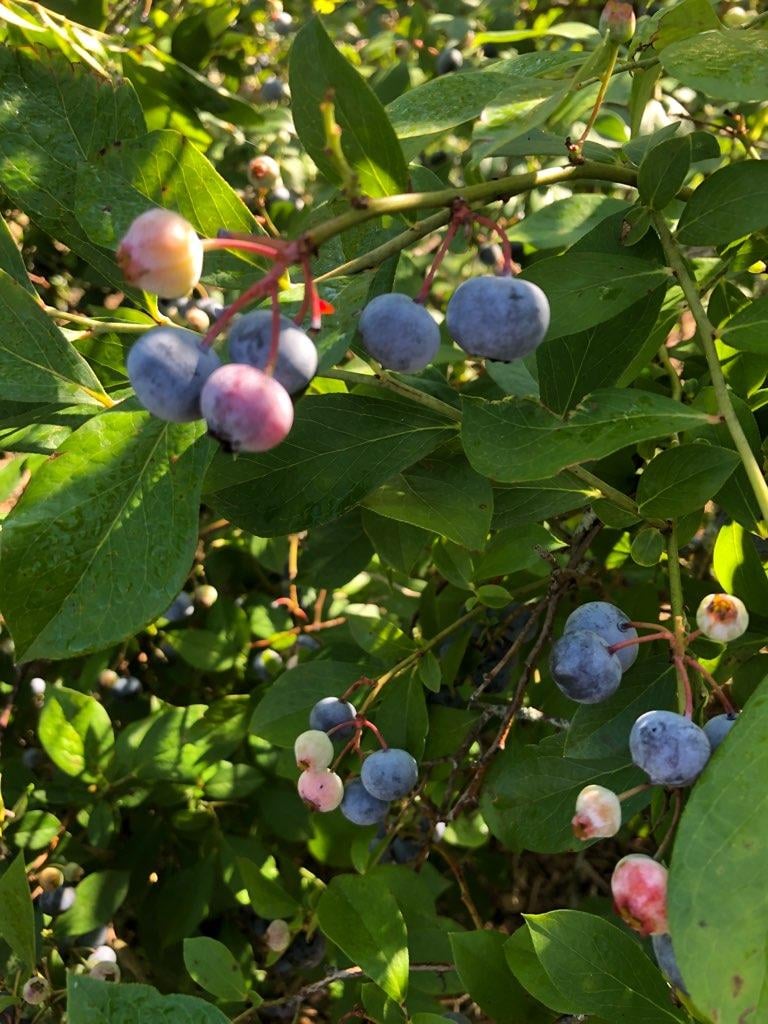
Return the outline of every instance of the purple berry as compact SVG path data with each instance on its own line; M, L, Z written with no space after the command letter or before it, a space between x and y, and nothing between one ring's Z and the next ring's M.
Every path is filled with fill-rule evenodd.
M593 601L580 606L569 615L564 627L564 633L576 630L590 630L598 634L610 645L617 644L625 640L638 638L637 630L630 625L628 617L617 607L607 602ZM638 646L634 645L616 652L624 672L634 664L638 654Z
M287 392L281 384L253 366L232 363L220 367L210 376L201 393L200 405L210 433L222 443L227 450L234 452L262 452L272 449L282 442L289 433L293 423L293 405Z
M318 359L316 347L308 335L287 317L281 315L277 358L274 371L274 379L284 387L290 395L305 390L316 373ZM239 318L229 333L229 354L234 362L247 364L261 370L266 368L270 356L272 337L272 313L268 310L259 310Z
M468 354L499 361L509 361L521 358L536 349L543 339L549 326L550 312L547 297L539 287L529 282L509 276L480 276L468 280L461 284L449 301L446 312L446 320L449 333Z
M359 779L355 779L347 784L340 809L342 814L351 822L360 826L366 826L374 824L380 821L386 816L388 809L388 803L371 795Z
M593 704L606 700L618 689L622 675L621 663L617 655L610 653L609 646L603 638L591 630L573 630L566 633L553 645L550 658L550 670L557 687L570 699L583 704Z
M368 793L380 800L388 802L405 797L414 787L418 779L418 766L414 758L405 750L394 748L374 752L364 760L361 771L361 781Z
M200 335L182 328L161 326L146 332L134 343L128 354L126 365L130 381L142 406L158 418L173 422L188 422L201 418L200 398L203 387L210 376L220 365L220 361L214 352L201 346Z
M647 773L652 783L672 787L689 786L703 770L711 754L711 746L705 732L685 716L665 710L653 710L641 715L632 727L629 743L633 762Z
M399 293L388 293L376 297L367 304L360 317L359 330L366 350L386 368L403 372L413 372L423 369L433 360L439 348L440 334L436 322L424 307L405 294Z

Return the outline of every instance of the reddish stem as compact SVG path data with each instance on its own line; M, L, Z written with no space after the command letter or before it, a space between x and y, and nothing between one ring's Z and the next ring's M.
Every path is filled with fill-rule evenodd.
M502 276L511 276L513 272L513 266L511 245L506 230L496 221L483 215L477 213L472 216L474 220L499 236L503 254Z
M204 336L202 343L202 347L210 347L215 339L225 328L236 313L256 299L271 294L284 270L284 265L280 263L274 266L266 276L247 289L225 309L221 315L211 326Z
M249 236L236 236L228 235L203 240L204 251L223 249L228 250L237 250L256 253L275 260L279 256L282 247L274 243L278 240L264 241L259 241Z
M310 326L310 330L318 331L321 327L321 303L319 294L315 285L312 271L310 258L308 254L304 253L301 257L301 263L304 277L305 291L309 293L310 313L311 313Z
M659 640L666 640L670 643L673 638L671 634L666 631L633 638L629 638L612 645L608 648L609 652L613 654L620 650L647 642Z
M360 745L361 729L355 733L355 734L345 745L333 762L331 769L334 773L347 754L354 751L358 753L360 752Z
M702 630L698 629L689 633L686 638L686 643L689 644L702 635Z
M703 677L713 690L717 696L725 710L730 715L735 715L736 711L732 703L719 684L708 670L704 668L696 658L686 655L684 658L685 663L699 673Z
M455 217L449 224L445 235L434 256L433 261L426 275L422 286L414 301L420 304L424 304L428 297L433 281L462 222L461 217Z
M360 724L365 727L371 730L379 743L381 749L386 750L388 749L388 745L377 727L367 719L363 718Z
M375 681L367 677L363 676L351 684L342 694L338 699L344 701L348 700L348 698L360 689L369 686L374 685Z
M679 653L674 653L673 658L679 679L683 686L685 693L685 699L684 716L691 719L693 710L693 699L691 686L684 659Z

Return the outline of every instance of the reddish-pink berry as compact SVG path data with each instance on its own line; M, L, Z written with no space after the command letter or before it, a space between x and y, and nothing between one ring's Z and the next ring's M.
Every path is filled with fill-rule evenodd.
M232 363L220 367L207 379L200 397L201 410L210 432L229 450L235 452L263 452L275 447L285 439L293 424L293 406L289 395L283 386L262 371L248 365Z
M607 33L611 41L617 43L625 43L630 41L634 34L636 26L636 18L632 4L618 0L608 0L601 14L599 21L599 28L602 33Z
M573 833L578 838L585 841L595 838L605 838L615 836L621 825L621 807L618 797L613 791L598 785L588 785L578 794L576 802L576 813L572 820Z
M341 803L344 793L344 787L341 778L335 773L328 770L322 771L304 771L298 781L298 793L306 805L313 811L327 812L335 810Z
M666 868L648 856L640 854L631 854L621 859L615 866L611 880L611 887L615 910L629 926L643 935L656 935L669 931L667 916L667 893L668 873Z
M133 221L118 247L116 258L127 282L164 298L176 298L186 295L200 279L203 265L203 244L190 223L174 211L156 208L143 213Z
M248 166L248 176L252 185L261 190L268 191L281 182L280 166L275 159L269 156L263 155L251 160Z
M745 606L739 598L726 594L719 593L706 596L701 602L697 610L696 617L697 625L704 635L710 639L724 643L739 638L746 630L749 623L749 616Z

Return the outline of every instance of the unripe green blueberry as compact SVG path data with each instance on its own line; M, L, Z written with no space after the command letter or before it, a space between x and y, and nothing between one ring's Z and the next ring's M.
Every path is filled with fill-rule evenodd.
M749 23L753 16L743 8L739 6L734 6L725 11L722 16L723 24L730 28L737 28Z
M117 261L127 282L164 298L176 298L187 294L199 281L203 265L203 245L191 224L175 212L157 208L145 212L133 221L117 249Z
M636 26L636 18L632 4L618 0L608 0L601 14L598 27L603 35L607 33L610 40L615 43L627 43L632 39Z
M249 162L247 171L249 180L253 186L260 190L269 191L282 182L279 163L273 158L267 155L262 155L254 158Z
M611 880L611 887L615 910L632 929L646 936L668 932L667 909L667 889L668 873L665 867L647 855L631 854L623 858L616 864Z
M38 883L45 892L52 892L62 887L65 880L63 872L57 867L53 866L47 866L40 871L37 878Z
M329 767L333 759L334 749L332 741L326 732L318 730L307 730L298 736L295 742L294 749L297 766L303 770L307 770L315 772L321 771Z
M206 609L212 607L218 598L218 592L216 588L209 584L202 584L195 588L194 595L194 599L197 604Z
M289 926L285 920L279 919L275 919L268 926L265 933L265 940L268 947L271 951L279 953L283 952L289 946L291 939L291 934Z
M30 1005L39 1005L47 1001L51 994L51 987L48 981L42 976L34 976L25 982L22 991L22 997L25 1002Z
M599 785L589 785L579 792L576 802L576 813L572 820L573 833L579 839L584 841L596 838L606 838L614 836L621 826L621 806L617 795L611 790Z
M697 610L696 619L698 627L707 638L724 643L738 638L747 630L749 622L749 616L745 606L739 598L721 593L707 595L701 602Z
M344 790L343 782L337 774L325 769L324 771L304 771L298 781L298 792L303 801L311 810L325 813L335 810L340 804L343 798Z

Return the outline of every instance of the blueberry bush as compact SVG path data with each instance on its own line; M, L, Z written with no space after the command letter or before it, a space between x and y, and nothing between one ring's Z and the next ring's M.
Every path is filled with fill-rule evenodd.
M768 1019L768 824L761 794L768 783L768 548L768 385L767 15L756 0L641 3L350 3L83 0L0 4L0 902L0 1021L74 1024L316 1022L555 1024L757 1024Z

